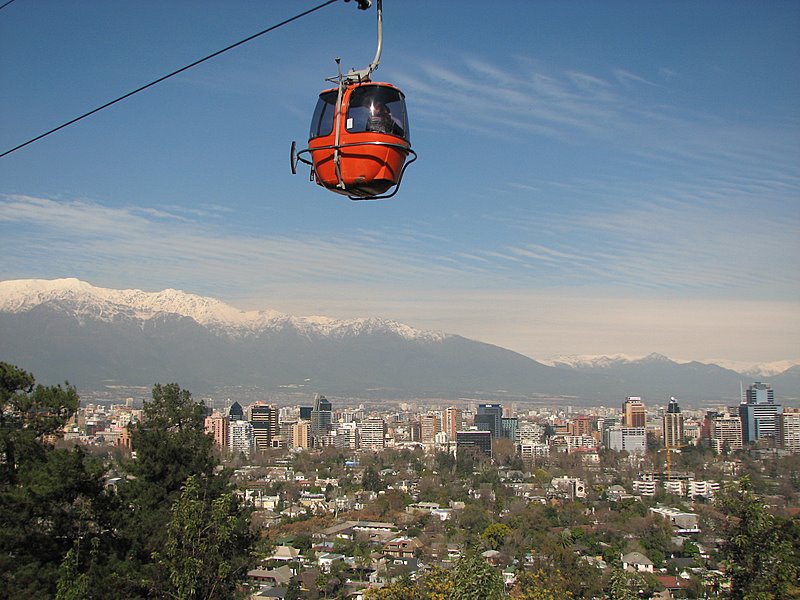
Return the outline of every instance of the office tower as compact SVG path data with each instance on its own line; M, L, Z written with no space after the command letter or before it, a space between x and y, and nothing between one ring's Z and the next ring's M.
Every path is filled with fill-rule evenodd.
M745 403L750 404L774 404L774 391L769 384L759 382L755 382L748 387L746 394Z
M647 446L646 439L646 429L643 427L634 427L615 426L604 429L604 445L611 450L622 451L626 451L630 454L645 455Z
M622 406L623 414L623 425L627 427L646 427L646 408L640 397L627 397Z
M501 417L501 428L500 437L512 440L516 443L518 439L518 417Z
M474 425L481 430L489 431L494 439L501 436L502 432L502 418L503 412L501 404L479 404L477 413L474 418Z
M800 453L800 408L792 408L786 407L781 414L779 431L780 447L793 453Z
M370 418L359 422L358 427L360 434L360 446L362 449L381 450L385 448L386 435L387 427L382 418Z
M249 457L251 454L253 446L253 429L251 423L245 420L232 420L229 424L229 447L232 452L240 452Z
M782 405L774 403L774 392L769 384L757 382L748 387L745 401L739 405L739 413L742 423L743 444L748 444L767 437L776 438L779 420L782 410Z
M453 406L446 408L443 430L448 434L450 442L456 440L456 434L458 430L463 428L462 423L462 412L458 407Z
M421 429L421 425L419 420L415 420L410 423L409 428L409 440L413 442L421 442L421 435L422 437Z
M666 413L662 416L662 429L664 445L667 448L678 448L683 444L684 434L684 418L676 399L673 396L670 400Z
M722 413L709 414L709 432L712 448L718 453L725 451L732 451L742 449L743 445L742 425L742 421L739 416L726 412Z
M249 406L250 417L250 421L253 427L253 432L256 450L262 451L272 447L277 447L279 430L278 419L278 409L273 405L260 403Z
M310 422L301 420L293 425L292 432L292 439L293 447L300 448L309 448L311 443L310 426Z
M578 415L573 418L570 429L571 436L582 437L582 436L589 437L592 433L592 422L591 417L584 415Z
M475 430L458 431L456 437L456 453L465 448L476 447L489 457L492 457L492 436L490 431L486 430Z
M230 422L237 421L245 419L243 410L241 406L238 402L234 402L231 406L228 413L228 418Z
M423 443L431 444L434 442L436 434L440 431L439 422L439 416L433 413L429 413L420 417L420 431L421 435L420 440Z
M283 442L286 448L295 448L294 433L294 427L298 421L296 420L281 420L279 426L279 435Z
M213 438L215 445L221 448L228 448L228 418L220 413L216 411L204 419L204 429L205 433Z
M338 449L355 450L359 449L359 430L355 421L338 423L332 429L330 437L332 438L332 445Z
M518 428L519 445L532 445L541 443L544 435L544 427L538 423L524 422Z
M332 405L322 394L316 394L314 401L314 406L311 413L311 435L315 446L319 446L323 445L322 438L330 432L332 421Z
M313 409L313 406L299 406L299 418L307 421L311 421L311 417Z

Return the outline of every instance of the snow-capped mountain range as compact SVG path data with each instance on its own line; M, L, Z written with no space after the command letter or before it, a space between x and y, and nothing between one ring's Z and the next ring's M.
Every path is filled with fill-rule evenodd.
M145 321L168 314L189 317L199 324L219 333L235 337L289 326L304 332L336 337L351 335L377 330L388 330L405 339L418 339L439 340L445 337L443 333L419 330L393 321L371 318L341 320L320 316L299 317L287 315L273 310L243 311L215 299L172 289L155 292L145 292L137 289L119 290L95 287L74 277L54 280L12 280L0 282L0 312L25 312L43 304L56 305L68 310L79 319L88 318L110 322L119 317L135 318Z
M611 369L622 365L649 361L670 360L678 364L686 364L694 361L670 358L657 353L652 353L643 357L620 354L604 355L567 355L538 359L543 364L556 367L569 367L579 369ZM713 360L707 364L712 364L757 378L762 377L772 377L783 373L794 367L797 367L800 363L788 360L765 363L748 363L737 361Z
M371 319L338 320L327 317L298 317L271 311L242 311L219 301L171 289L155 292L104 289L76 279L18 280L0 282L0 360L16 364L33 373L41 383L73 382L79 389L96 389L110 384L143 385L175 381L197 393L223 386L247 386L261 390L265 396L288 389L358 396L411 397L415 396L468 397L567 398L569 403L615 402L629 395L667 399L672 396L699 403L738 401L740 386L755 380L752 375L713 364L674 361L657 353L638 359L622 356L556 358L545 364L505 349L452 334L420 330L391 320ZM800 366L792 365L780 373L772 372L769 379L779 397L800 398Z

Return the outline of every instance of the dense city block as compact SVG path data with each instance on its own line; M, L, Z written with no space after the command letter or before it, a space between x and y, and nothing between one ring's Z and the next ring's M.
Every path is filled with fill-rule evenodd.
M260 400L246 406L220 399L197 399L176 384L156 385L150 397L81 405L73 387L37 387L32 375L3 363L0 453L3 530L1 597L16 598L511 598L797 598L800 537L800 409L784 406L768 383L755 382L744 390L738 406L694 409L675 399L623 398L595 408L459 399L361 401L318 394L299 406Z

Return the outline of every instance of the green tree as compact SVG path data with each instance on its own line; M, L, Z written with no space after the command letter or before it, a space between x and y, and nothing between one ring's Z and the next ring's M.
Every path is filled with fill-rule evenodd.
M386 488L385 487L378 472L374 466L370 465L366 467L363 475L362 484L363 489L377 492Z
M800 570L800 557L798 549L791 536L792 524L776 518L768 512L762 500L751 491L750 480L743 476L737 488L729 487L718 499L718 506L726 516L725 530L727 534L721 552L728 564L728 571L732 580L731 598L735 600L757 600L793 598L800 596L796 581Z
M520 573L511 596L512 598L520 600L567 600L574 597L572 593L566 589L565 580L559 571L556 577L549 575L540 569L535 571L524 571Z
M196 476L188 476L181 495L172 507L172 519L169 524L167 538L164 550L154 556L166 569L171 589L169 596L180 600L199 599L224 599L232 596L240 579L246 570L249 548L252 542L248 529L247 514L242 511L235 496L229 492L212 499L205 496Z
M455 562L453 577L453 592L451 598L455 600L498 600L506 597L505 590L505 585L501 574L484 560L474 549L470 549Z
M511 533L511 529L506 525L502 523L494 523L487 526L481 534L481 538L488 547L493 550L498 550L503 544L505 540Z
M69 385L48 387L37 385L32 375L15 366L0 361L0 525L0 598L22 599L52 597L56 596L59 567L68 552L76 542L99 527L102 519L104 489L101 464L77 447L70 449L56 449L53 443L77 409L79 401L75 388Z
M611 573L609 583L609 600L637 600L638 594L634 592L632 588L636 585L637 581L634 577L625 572L621 567L613 567Z
M301 597L301 587L298 581L294 577L288 584L284 600L299 600Z
M367 591L365 595L365 600L423 600L424 597L416 586L409 579L402 579L395 582L390 583L380 588L374 588Z
M99 561L100 538L93 536L90 540L90 548L87 561L81 561L81 540L76 540L73 546L67 553L59 569L59 576L57 584L56 600L84 600L102 597L104 593L103 588L103 576ZM86 562L88 566L81 563Z
M424 600L450 600L454 591L454 587L453 578L451 572L439 566L434 566L427 570L422 579L421 586Z
M142 420L130 427L132 448L136 457L123 465L130 477L119 488L119 508L114 525L116 530L114 564L110 569L112 582L116 586L116 595L131 598L164 597L172 593L174 582L170 581L169 570L180 557L167 557L163 554L171 535L178 536L172 506L178 501L189 478L193 477L204 506L210 511L217 499L222 498L229 492L229 474L219 470L212 439L204 433L205 407L192 399L191 394L174 383L153 386L152 401L144 403ZM185 497L184 505L191 500ZM157 552L160 559L154 561Z
M457 515L458 526L468 534L476 536L480 535L490 525L490 519L486 510L477 504L471 503L465 506Z

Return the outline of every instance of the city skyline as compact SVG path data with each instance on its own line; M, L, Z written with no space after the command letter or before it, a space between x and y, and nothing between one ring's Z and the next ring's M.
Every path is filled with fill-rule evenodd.
M343 68L365 66L375 51L375 13L341 1L0 159L0 249L5 257L0 279L77 277L99 287L153 291L171 288L220 299L238 308L341 318L380 317L499 345L538 360L560 355L664 354L674 359L741 365L800 359L800 279L800 143L798 5L786 3L758 6L745 2L669 3L509 3L497 11L480 4L385 0L384 56L374 79L396 83L407 95L413 147L420 153L395 199L379 203L351 203L289 174L288 143L304 142L316 98L341 55ZM7 91L0 100L2 151L177 68L295 14L296 6L175 2L146 8L86 1L78 10L55 2L10 4L0 18L0 71Z

